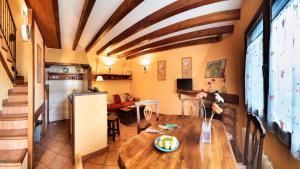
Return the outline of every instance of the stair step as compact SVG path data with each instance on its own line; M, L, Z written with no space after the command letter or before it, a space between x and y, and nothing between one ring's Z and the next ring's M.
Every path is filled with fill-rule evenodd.
M16 85L27 85L28 87L28 82L24 82L23 80L16 80Z
M12 121L27 120L28 118L28 114L24 113L20 114L2 114L0 111L0 121Z
M12 89L8 91L19 93L22 92L24 93L28 92L28 87L26 86L16 86Z
M0 131L0 150L13 149L23 149L28 147L27 131L27 127L26 129L6 129L8 130L2 129Z
M17 104L9 102L9 103L3 105L2 108L3 106L2 114L25 114L23 113L27 114L28 112L28 104L21 104L17 102Z
M28 106L28 102L7 102L3 104L2 107L21 107Z
M8 96L19 95L28 95L28 92L15 92L11 90L9 90L8 95Z
M17 76L17 78L15 79L20 80L24 80L24 76Z
M27 128L23 129L0 129L0 140L15 140L27 138Z
M8 102L28 102L28 95L12 95L8 97Z
M21 129L28 128L28 121L27 114L0 114L0 129Z
M27 149L18 149L14 150L0 150L0 168L3 167L17 166L21 166L23 162L26 157L27 153Z
M28 87L28 84L16 84L15 87ZM26 81L26 83L27 83L27 82Z

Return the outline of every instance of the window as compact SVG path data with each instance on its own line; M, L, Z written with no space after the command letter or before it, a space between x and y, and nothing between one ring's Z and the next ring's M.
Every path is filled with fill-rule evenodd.
M263 4L257 13L246 32L246 40L247 44L245 68L245 102L247 106L248 112L254 113L258 112L258 116L262 119L266 119L268 129L274 133L284 143L290 146L292 155L300 161L300 0L273 0L271 7L268 1L263 1ZM260 18L259 15L263 15L263 22ZM271 11L271 17L268 11Z
M274 130L274 123L284 132L289 133L290 137L291 150L292 154L295 158L300 159L300 54L300 3L298 0L282 1L275 1L272 11L271 33L270 40L269 72L268 110L267 117L268 126ZM283 140L288 140L284 137L282 137Z
M261 118L263 118L264 102L264 95L263 74L262 70L263 64L263 20L261 19L260 18L258 23L254 25L247 36L246 62L245 69L245 102L247 106L248 112L257 113L259 113L257 115Z

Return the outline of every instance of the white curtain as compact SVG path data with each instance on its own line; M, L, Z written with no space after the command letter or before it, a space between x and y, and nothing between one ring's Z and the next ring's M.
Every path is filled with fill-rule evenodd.
M263 62L263 41L262 26L262 22L259 23L257 27L253 32L254 34L254 38L253 36L249 38L253 41L248 43L246 54L246 58L245 79L245 102L247 106L248 112L255 113L259 112L258 113L257 115L261 118L263 118L264 101L263 74L262 70Z
M300 0L290 0L286 6L282 10L273 20L271 26L270 62L269 75L269 80L268 113L268 125L271 126L273 122L277 123L281 130L291 133L291 150L292 154L295 158L300 159L300 5Z

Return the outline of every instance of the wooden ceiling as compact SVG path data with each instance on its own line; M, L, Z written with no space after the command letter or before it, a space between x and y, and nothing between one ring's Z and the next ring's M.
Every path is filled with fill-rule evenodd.
M60 37L59 30L62 29L62 48L83 49L90 54L95 54L104 56L123 57L130 59L144 54L188 46L209 43L215 43L221 41L224 35L232 34L234 30L234 23L240 19L240 8L244 0L142 0L103 0L99 1L93 0L72 0L72 3L65 3L65 0L25 0L30 2L35 13L39 12L37 21L48 47L60 47ZM58 23L57 4L59 5L60 27Z
M58 10L59 12L58 5L58 0L25 0L26 4L28 7L33 9L35 19L40 29L42 35L44 39L46 46L50 48L61 48L60 28L59 21L59 15Z

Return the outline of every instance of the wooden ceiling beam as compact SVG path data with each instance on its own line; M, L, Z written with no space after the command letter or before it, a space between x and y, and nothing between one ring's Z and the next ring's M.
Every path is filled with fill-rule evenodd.
M81 15L80 19L76 33L73 44L72 49L75 50L77 46L81 36L86 24L91 12L96 1L97 0L85 0Z
M110 30L122 19L135 8L141 3L145 0L124 0L123 2L118 8L106 22L96 34L89 43L85 49L87 52L95 46Z
M130 48L141 43L169 34L183 30L203 25L211 24L220 22L236 20L240 19L240 11L241 10L237 9L235 10L231 10L214 13L196 17L179 22L160 29L145 35L132 41L117 48L109 52L108 55L112 55L120 52ZM101 54L101 51L98 51L97 54Z
M222 1L225 1L223 0L178 0L174 2L151 14L146 17L133 25L114 38L98 50L97 54L103 53L102 52L109 47L113 46L118 43L136 33L150 26L163 20L176 15L183 12L202 6Z
M181 42L165 46L152 49L151 49L134 54L126 57L126 59L132 59L137 57L140 56L151 53L159 52L173 49L185 47L196 45L204 44L215 43L221 41L221 37L219 36L217 37L213 37L202 39L198 39L189 41Z
M53 9L55 22L56 31L57 43L59 49L61 49L61 38L60 29L59 14L58 0L52 0Z
M196 31L183 34L168 38L158 41L139 47L117 55L118 58L125 57L142 51L146 49L153 48L165 45L192 39L201 38L216 35L230 34L233 33L234 29L234 26L232 25L228 26L224 26L215 28L212 28L201 30Z
M48 48L61 48L61 37L59 19L59 13L58 0L42 0L44 1L38 0L25 0L27 7L32 9L34 13L34 19L36 22L40 31L42 36L45 43Z

